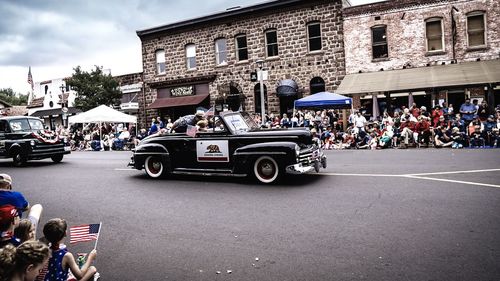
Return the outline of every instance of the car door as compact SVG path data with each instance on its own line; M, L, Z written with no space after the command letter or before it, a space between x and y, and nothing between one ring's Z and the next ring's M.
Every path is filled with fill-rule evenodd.
M6 132L7 134L10 130L8 126L8 124L6 120L0 120L0 156L6 156Z

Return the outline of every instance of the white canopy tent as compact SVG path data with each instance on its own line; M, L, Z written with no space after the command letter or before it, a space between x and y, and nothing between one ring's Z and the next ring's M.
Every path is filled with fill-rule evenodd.
M70 116L68 119L68 124L81 123L99 123L99 128L101 129L102 122L125 123L137 123L137 116L129 115L113 109L105 105L101 105L99 106L74 116ZM102 133L100 130L100 140L102 149L104 149L102 143Z
M93 123L110 122L119 123L117 122L124 123L137 123L137 117L135 116L126 114L113 109L105 105L101 105L97 107L80 114L68 117L68 123Z

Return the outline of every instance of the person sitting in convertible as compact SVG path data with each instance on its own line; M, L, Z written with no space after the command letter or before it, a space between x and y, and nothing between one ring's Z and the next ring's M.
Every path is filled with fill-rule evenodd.
M189 115L183 116L177 119L173 124L170 132L174 132L178 133L182 132L186 132L188 125L192 126L196 126L199 121L204 120L205 120L205 112L201 110L199 110L193 115Z

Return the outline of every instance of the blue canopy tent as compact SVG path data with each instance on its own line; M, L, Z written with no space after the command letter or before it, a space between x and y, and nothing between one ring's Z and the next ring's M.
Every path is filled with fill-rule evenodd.
M296 108L311 108L334 109L352 109L352 98L346 97L339 94L328 92L319 92L303 98L294 101L294 115Z
M318 92L320 93L313 94L309 96L299 99L294 102L294 108L315 108L336 109L350 109L352 106L352 98L346 97L339 94L328 92Z

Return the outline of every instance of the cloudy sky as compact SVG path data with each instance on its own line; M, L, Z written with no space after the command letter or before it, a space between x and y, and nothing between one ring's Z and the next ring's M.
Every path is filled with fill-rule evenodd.
M222 11L230 7L239 6L247 6L266 1L260 0L209 0L205 1L193 0L176 1L168 0L75 0L71 1L53 0L1 0L0 11L0 89L11 88L16 92L26 94L30 89L27 79L29 65L35 82L71 76L74 67L79 66L88 71L97 65L110 70L113 76L142 71L141 45L135 31ZM354 5L377 2L382 0L349 0Z

